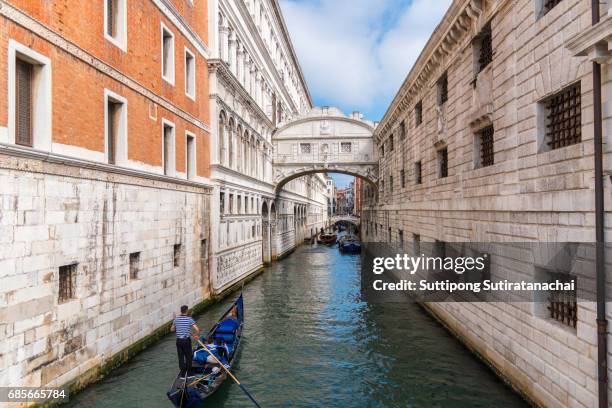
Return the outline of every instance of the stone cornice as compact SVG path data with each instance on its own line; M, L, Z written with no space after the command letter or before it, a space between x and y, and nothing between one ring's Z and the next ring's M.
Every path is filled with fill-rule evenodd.
M109 181L127 184L145 185L154 188L165 188L169 189L176 186L193 187L206 190L207 195L212 193L212 185L185 179L176 178L144 171L81 159L10 144L0 144L0 154L11 158L16 159L10 166L0 162L0 167L47 174L54 174L66 177L74 177L104 181ZM44 164L59 165L75 168L74 174L66 174L66 172L54 171ZM40 160L41 165L37 167L24 163L20 159ZM146 180L141 183L130 182L129 180L121 180L121 175Z
M452 54L474 27L474 21L478 21L485 12L490 16L494 15L500 8L511 0L454 0L442 20L436 28L408 74L376 130L375 137L378 141L381 134L385 134L391 131L399 117L406 108L413 104L413 100L422 92L423 88L429 86L434 75L440 74L448 58L452 58ZM485 10L485 3L491 6Z
M572 55L577 56L588 56L590 60L596 61L601 63L610 58L610 43L612 40L612 16L608 14L597 24L586 29L578 33L567 41L565 45Z

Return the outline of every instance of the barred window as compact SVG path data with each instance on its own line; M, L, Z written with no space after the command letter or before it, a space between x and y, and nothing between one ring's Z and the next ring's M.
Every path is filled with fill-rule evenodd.
M300 146L300 153L303 154L310 154L312 149L311 148L311 144L309 143L301 143Z
M394 185L393 180L393 176L390 176L389 181L389 188L390 192L393 192Z
M422 105L422 101L419 101L415 106L415 123L417 127L422 123L423 117Z
M60 303L65 302L75 297L76 281L76 276L77 264L68 265L60 266L59 271L59 295L58 299Z
M559 4L563 0L543 0L543 7L541 13L542 16L546 14Z
M446 147L444 148L439 150L438 153L439 172L439 176L440 178L444 178L448 176L448 148Z
M422 163L421 161L417 161L415 164L415 183L418 184L422 184Z
M489 22L483 29L479 35L478 39L476 44L478 49L478 72L480 72L492 62L493 56L492 33L491 26Z
M402 140L405 139L406 133L406 128L405 121L402 121L400 124L400 137Z
M564 89L543 102L545 114L545 150L551 150L560 148L579 143L581 142L581 89L580 82Z
M405 188L405 171L403 168L401 171L400 169L400 174L401 188Z
M494 126L488 126L477 133L477 146L478 156L476 162L476 167L484 167L489 166L494 164Z
M576 290L571 291L549 291L548 307L547 308L551 318L565 325L576 328L577 322L577 305ZM574 278L567 274L555 273L550 273L550 282L557 280L561 282L569 282Z
M438 97L438 105L441 106L445 104L447 102L448 98L448 76L446 71L438 81L437 83Z
M351 153L352 149L352 143L348 142L342 142L341 145L341 152L344 153Z
M389 138L389 150L392 151L394 150L394 138L392 134Z

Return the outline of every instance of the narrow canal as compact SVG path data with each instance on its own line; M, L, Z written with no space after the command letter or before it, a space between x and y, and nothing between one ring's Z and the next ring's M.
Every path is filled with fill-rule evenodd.
M277 407L522 407L528 406L437 323L414 304L367 304L360 300L359 256L340 254L337 249L321 246L302 246L286 259L275 264L244 288L246 328L235 374L253 394L264 408ZM173 336L169 336L155 346L143 352L102 381L72 398L71 407L103 408L132 407L172 407L165 395L177 371L177 359ZM228 383L207 401L206 407L252 407L250 403L237 386ZM209 328L226 308L231 298L211 308L197 320L200 328Z

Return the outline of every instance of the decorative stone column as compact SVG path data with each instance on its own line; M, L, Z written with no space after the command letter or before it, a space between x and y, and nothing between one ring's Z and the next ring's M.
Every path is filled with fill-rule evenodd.
M229 28L223 23L219 28L219 58L223 61L227 63L228 61L228 44Z
M235 74L236 72L236 56L237 58L236 51L236 37L234 32L230 30L228 44L228 61L230 69L231 72Z

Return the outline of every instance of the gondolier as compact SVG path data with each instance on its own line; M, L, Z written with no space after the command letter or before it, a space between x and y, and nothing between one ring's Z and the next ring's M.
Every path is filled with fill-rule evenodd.
M192 356L193 354L191 342L191 329L195 329L195 334L199 335L200 330L192 317L187 315L188 310L188 306L182 305L180 310L181 314L175 317L172 325L171 330L176 333L176 345L179 362L180 372L179 376L189 376L192 368Z

